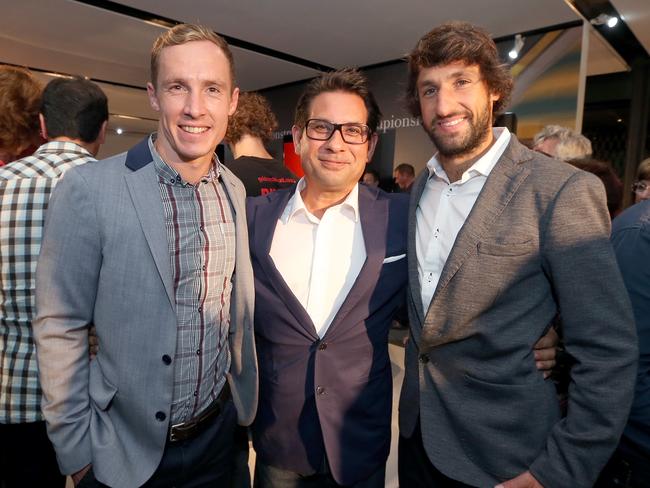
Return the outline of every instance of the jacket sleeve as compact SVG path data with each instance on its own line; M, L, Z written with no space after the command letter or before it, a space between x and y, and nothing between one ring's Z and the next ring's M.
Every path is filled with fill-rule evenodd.
M65 474L75 473L92 461L89 428L91 412L88 389L89 381L88 327L92 321L98 276L101 263L101 245L98 231L95 207L87 184L78 171L73 169L64 176L54 191L48 207L43 242L37 267L36 288L37 316L34 322L34 332L41 385L43 390L42 409L46 420L48 433L54 446L61 471Z
M637 344L633 318L630 305L609 239L610 223L602 183L594 176L581 171L574 174L567 180L550 205L542 223L542 248L545 270L550 280L561 315L566 349L576 362L572 369L567 416L555 425L549 436L544 450L531 466L529 471L546 487L591 487L616 446L625 424L633 396L637 357Z

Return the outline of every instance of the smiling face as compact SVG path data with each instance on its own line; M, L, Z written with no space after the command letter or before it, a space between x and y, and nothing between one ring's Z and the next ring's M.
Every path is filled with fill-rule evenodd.
M340 131L335 130L330 138L325 141L308 139L305 129L294 126L292 132L296 152L300 157L306 180L306 192L310 197L320 193L339 194L343 199L358 182L365 169L366 164L372 156L377 138L376 134L371 134L367 142L360 144L349 144L343 140ZM321 93L312 99L308 119L320 119L335 124L352 123L367 124L368 113L363 99L355 94L339 91Z
M500 97L490 93L486 83L481 77L479 65L468 65L462 62L454 62L446 65L422 68L417 79L417 89L424 127L439 151L438 157L441 162L462 162L472 159L483 152L492 144L493 138L491 128L493 103Z
M157 79L147 85L151 105L160 115L158 127L158 135L155 146L164 161L174 168L180 165L190 165L198 168L209 167L216 147L222 140L225 134L228 118L236 109L238 94L238 88L233 90L229 62L220 48L210 41L193 41L184 44L165 47L160 54Z

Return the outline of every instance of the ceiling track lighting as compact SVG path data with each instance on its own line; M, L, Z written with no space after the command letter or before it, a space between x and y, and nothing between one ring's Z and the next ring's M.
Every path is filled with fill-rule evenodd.
M590 23L595 26L601 26L605 25L610 28L614 27L618 24L619 18L615 16L608 15L608 14L603 13L590 20Z
M513 49L509 51L508 56L513 60L518 58L521 51L524 45L524 39L522 35L518 33L515 37Z

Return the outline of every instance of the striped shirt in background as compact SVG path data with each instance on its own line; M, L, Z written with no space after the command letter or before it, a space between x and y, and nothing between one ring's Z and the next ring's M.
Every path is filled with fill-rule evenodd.
M226 381L226 374L230 366L230 355L228 345L230 298L235 261L235 226L229 201L220 178L220 163L215 156L210 172L195 185L183 181L179 174L164 162L155 149L152 136L149 143L159 181L174 285L177 321L177 343L174 361L174 384L171 409L171 425L190 420L210 405L217 397Z
M35 314L35 270L40 249L46 210L50 195L56 184L66 171L76 166L95 160L90 153L80 146L71 142L50 142L39 147L33 155L10 163L0 169L0 423L9 424L42 421L41 404L41 395L32 329L32 320Z

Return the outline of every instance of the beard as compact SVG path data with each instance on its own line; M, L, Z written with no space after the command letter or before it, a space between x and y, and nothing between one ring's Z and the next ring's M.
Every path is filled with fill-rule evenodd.
M440 155L447 157L459 157L465 155L469 155L481 145L488 136L492 125L492 114L487 104L478 114L475 120L470 112L452 114L449 116L465 115L468 127L465 132L451 136L437 133L435 129L439 118L437 117L432 120L430 126L426 127L426 131L429 137L436 147Z

